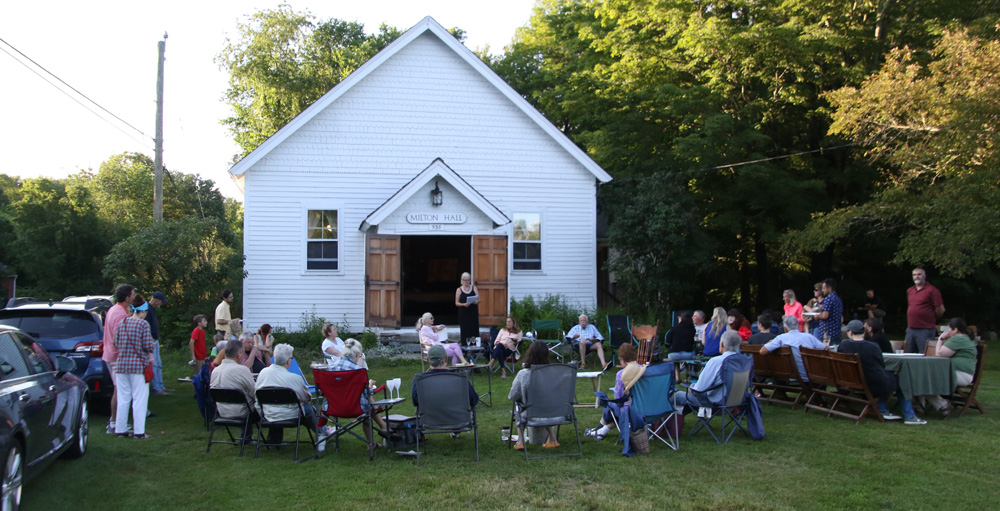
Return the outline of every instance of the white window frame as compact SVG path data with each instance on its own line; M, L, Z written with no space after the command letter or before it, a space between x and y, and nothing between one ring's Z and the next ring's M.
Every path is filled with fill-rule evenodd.
M342 246L344 237L341 228L343 211L339 204L325 202L321 203L312 203L302 204L302 209L299 227L301 235L301 267L304 274L322 274L326 275L343 273ZM337 269L310 269L309 266L308 248L310 241L308 234L309 228L309 211L335 211L337 214L337 222L336 227L337 239L324 241L337 241L337 255L336 259L337 265Z
M523 272L536 274L541 273L544 269L544 256L546 215L540 210L534 211L517 211L512 213L511 232L510 236L511 242L510 252L511 272ZM521 241L515 240L514 226L518 215L538 215L539 219L539 240L535 241ZM514 246L519 243L539 245L539 256L538 260L539 268L525 269L515 268L515 255ZM521 262L533 262L533 259L522 259Z

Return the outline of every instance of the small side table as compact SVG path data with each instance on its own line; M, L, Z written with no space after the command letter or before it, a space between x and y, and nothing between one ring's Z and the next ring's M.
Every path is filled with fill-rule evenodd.
M584 372L577 372L577 379L584 378L591 380L594 392L597 392L601 385L601 382L603 371L588 371ZM590 407L589 403L584 404L575 404L574 407ZM593 407L598 408L599 406L598 399L595 395L595 399Z

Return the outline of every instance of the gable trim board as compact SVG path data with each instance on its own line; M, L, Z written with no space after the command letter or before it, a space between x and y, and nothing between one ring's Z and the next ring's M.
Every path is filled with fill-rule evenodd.
M567 152L602 183L610 182L613 178L505 82L472 52L432 18L427 16L356 70L293 119L232 167L229 172L242 191L244 173L298 130L398 52L424 33L433 34L482 76Z
M508 224L511 220L479 192L453 170L440 158L436 158L431 164L418 174L414 178L365 218L359 229L364 232L377 227L383 220L395 211L416 193L432 180L439 178L445 181L461 193L463 197L475 206L484 214L492 220L494 228Z

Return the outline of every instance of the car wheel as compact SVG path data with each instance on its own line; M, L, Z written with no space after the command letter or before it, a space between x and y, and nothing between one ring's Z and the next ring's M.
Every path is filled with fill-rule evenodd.
M7 452L3 466L2 485L0 488L0 510L5 511L14 511L18 510L20 505L23 477L23 458L20 444L15 440Z
M86 452L89 439L89 415L87 402L85 398L81 402L78 422L76 426L76 431L72 440L72 444L65 453L66 458L74 459L82 457Z

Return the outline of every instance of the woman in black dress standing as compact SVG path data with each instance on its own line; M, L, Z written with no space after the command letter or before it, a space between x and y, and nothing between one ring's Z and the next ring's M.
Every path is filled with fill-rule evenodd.
M472 283L471 276L467 271L461 275L461 283L460 287L456 289L455 298L455 304L458 308L458 312L460 327L460 342L467 342L469 338L479 336L478 290ZM473 303L469 303L469 297L476 296L476 299Z

